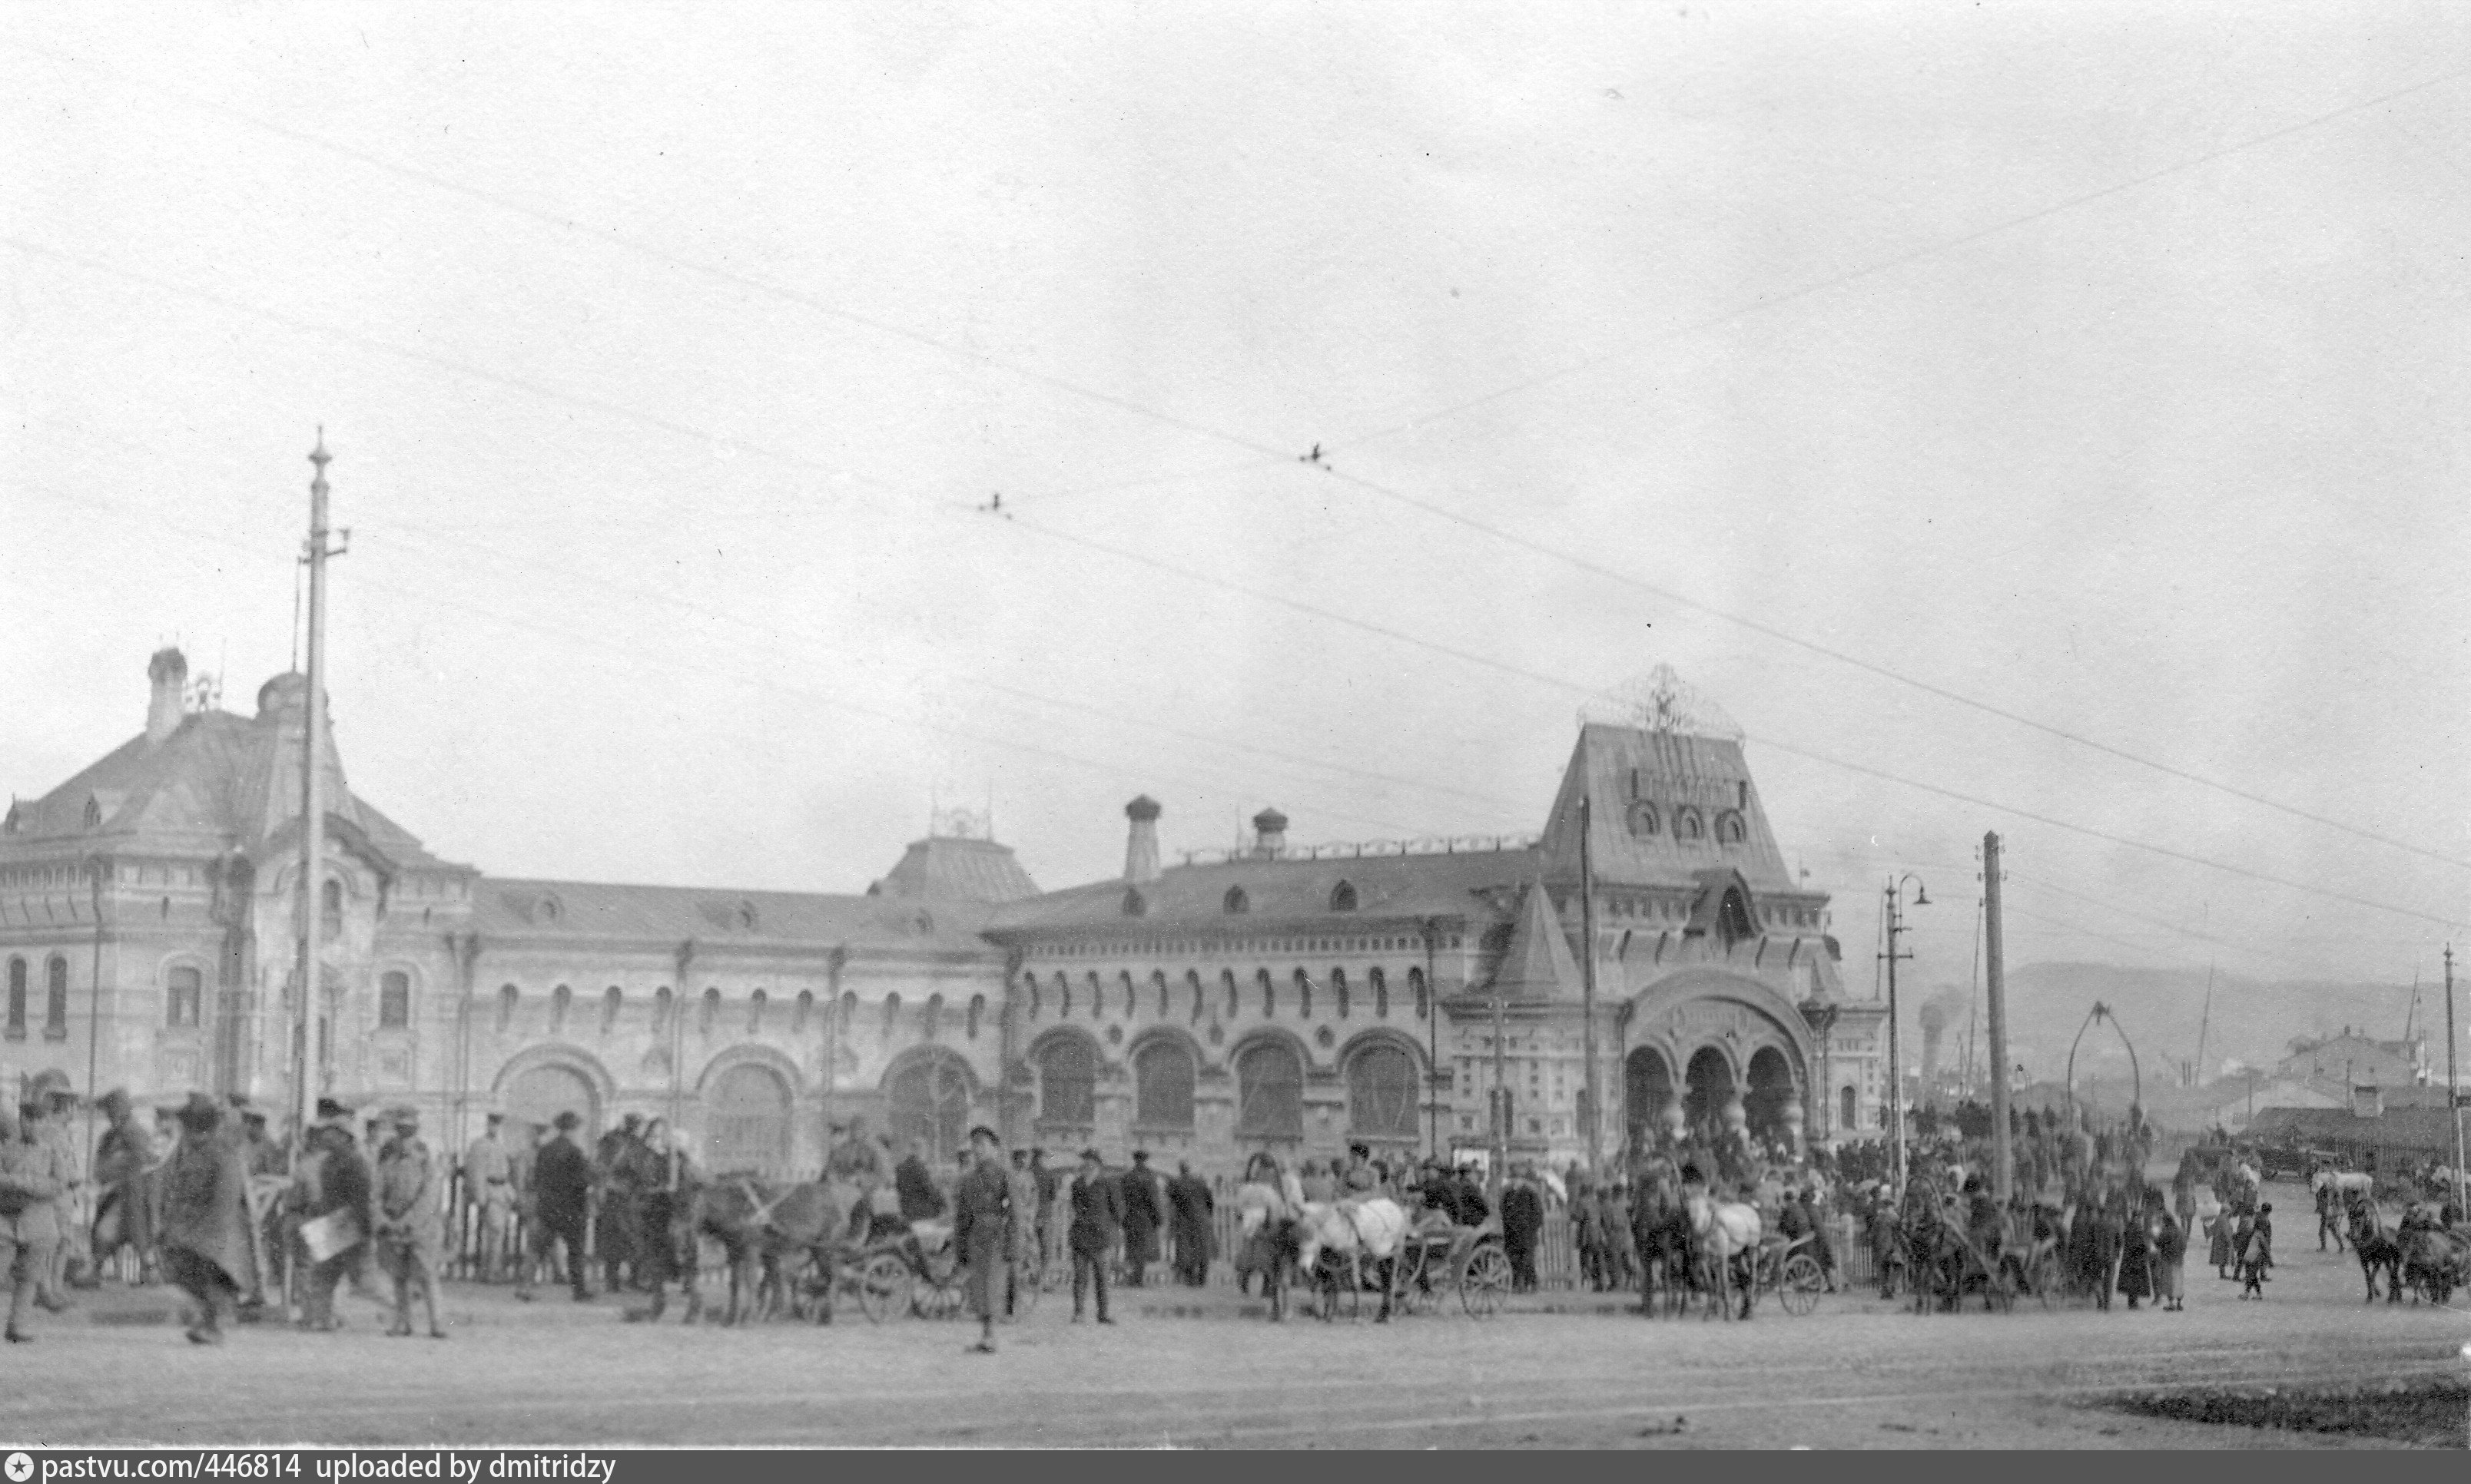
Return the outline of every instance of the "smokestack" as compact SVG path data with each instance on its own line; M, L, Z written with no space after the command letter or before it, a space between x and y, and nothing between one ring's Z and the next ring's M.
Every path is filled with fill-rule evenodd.
M1285 847L1284 833L1288 821L1284 816L1274 808L1266 808L1253 818L1253 823L1258 833L1254 853L1259 859L1274 859L1283 854Z
M176 646L159 650L152 657L148 669L152 688L145 734L151 744L160 744L176 730L181 723L187 669L184 656Z
M1951 988L1942 990L1925 1003L1917 1013L1923 1039L1921 1069L1922 1097L1926 1106L1937 1106L1941 1050L1946 1026L1954 1010L1961 1002L1957 992Z
M1127 804L1124 811L1130 823L1123 878L1129 883L1141 884L1156 880L1161 870L1156 822L1162 812L1161 804L1141 795Z

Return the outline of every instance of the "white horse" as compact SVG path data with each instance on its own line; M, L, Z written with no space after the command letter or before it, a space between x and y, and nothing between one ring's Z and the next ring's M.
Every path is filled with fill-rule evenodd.
M1298 1270L1313 1276L1326 1255L1337 1260L1325 1279L1334 1299L1330 1312L1334 1312L1335 1286L1342 1281L1359 1287L1365 1272L1378 1270L1383 1297L1378 1321L1387 1322L1392 1312L1397 1257L1411 1221L1400 1204L1386 1196L1330 1203L1304 1202L1296 1219Z
M1694 1245L1714 1294L1716 1306L1730 1316L1730 1293L1734 1261L1745 1253L1755 1253L1764 1233L1764 1222L1756 1207L1737 1202L1717 1202L1703 1186L1687 1187L1683 1199L1690 1217ZM1741 1317L1749 1319L1754 1296L1755 1273L1749 1275L1752 1287L1745 1287Z
M1237 1212L1238 1243L1234 1257L1239 1287L1248 1273L1259 1272L1273 1321L1284 1318L1284 1291L1290 1269L1296 1265L1299 1244L1297 1215L1300 1204L1278 1186L1250 1181L1238 1187L1233 1198Z
M2331 1189L2339 1199L2355 1191L2364 1197L2373 1197L2374 1176L2363 1171L2338 1171L2331 1169L2320 1169L2311 1180L2312 1194Z

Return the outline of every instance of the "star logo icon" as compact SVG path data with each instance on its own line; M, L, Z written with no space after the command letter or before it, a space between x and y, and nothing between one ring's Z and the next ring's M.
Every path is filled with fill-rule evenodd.
M35 1473L35 1464L30 1455L23 1451L12 1451L7 1458L5 1468L7 1478L13 1484L24 1484Z

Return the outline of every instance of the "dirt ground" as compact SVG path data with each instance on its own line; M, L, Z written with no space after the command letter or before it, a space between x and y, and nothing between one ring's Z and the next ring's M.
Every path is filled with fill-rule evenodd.
M1154 1290L1119 1295L1118 1326L1071 1325L1061 1294L1002 1333L998 1356L964 1356L974 1326L903 1318L877 1327L847 1311L832 1329L787 1323L739 1329L625 1324L613 1302L516 1305L500 1289L449 1289L450 1341L384 1338L365 1303L340 1335L243 1328L223 1348L195 1348L163 1324L93 1324L106 1301L0 1355L10 1395L0 1429L23 1444L432 1444L1256 1447L2294 1448L2393 1446L2373 1436L2296 1432L2145 1416L2098 1404L2108 1397L2198 1384L2303 1387L2459 1375L2471 1314L2419 1304L2364 1306L2356 1264L2314 1249L2294 1223L2267 1303L2243 1302L2206 1267L2192 1266L2186 1312L2073 1310L1921 1316L1864 1295L1833 1296L1804 1318L1765 1307L1752 1322L1645 1319L1587 1296L1560 1295L1557 1311L1402 1317L1386 1326L1243 1317L1229 1291Z

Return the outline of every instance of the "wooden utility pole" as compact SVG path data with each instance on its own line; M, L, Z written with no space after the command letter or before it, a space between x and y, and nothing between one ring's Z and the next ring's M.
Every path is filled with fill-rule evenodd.
M2449 1113L2454 1139L2456 1172L2457 1204L2464 1204L2465 1166L2464 1130L2457 1066L2458 1032L2455 1014L2453 959L2449 941L2444 952Z
M294 1028L297 1040L294 1062L294 1167L315 1111L317 1085L325 1061L315 1042L316 1000L321 988L322 870L325 804L320 753L326 722L324 640L327 560L341 550L329 551L329 489L324 471L332 456L323 449L321 426L310 460L317 471L311 485L311 521L304 559L309 568L307 661L301 790L301 851L298 874L298 1001Z
M1601 1113L1596 1025L1596 968L1597 945L1594 925L1591 853L1591 798L1583 795L1580 812L1580 852L1583 942L1583 1032L1585 1123L1582 1132L1590 1178L1601 1178Z
M1989 1058L1992 1070L1991 1084L1994 1197L2003 1204L2012 1198L2013 1188L2013 1148L2010 1125L2011 1101L2004 992L2004 949L1999 837L1993 831L1984 836L1984 908L1983 928Z

